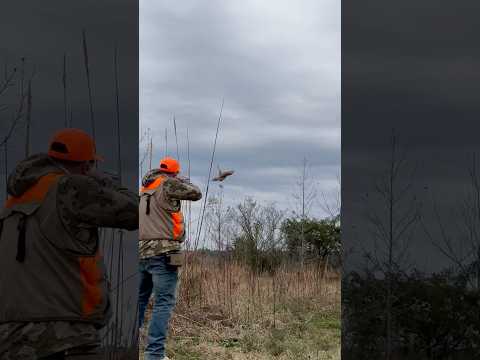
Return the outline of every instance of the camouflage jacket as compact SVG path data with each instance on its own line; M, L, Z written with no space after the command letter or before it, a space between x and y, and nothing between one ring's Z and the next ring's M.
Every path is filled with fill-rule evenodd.
M51 158L43 154L34 155L19 163L8 179L8 191L11 196L20 196L43 176L53 172L66 174L60 178L57 189L57 203L58 215L66 228L78 241L79 245L92 241L91 232L96 231L100 227L109 227L133 230L138 229L138 196L115 182L111 177L97 173L86 176L70 174ZM35 359L69 349L88 344L98 344L99 340L98 330L91 324L56 321L54 322L7 323L0 324L0 359Z
M177 176L168 176L162 185L163 197L167 203L166 206L170 208L180 207L180 201L183 200L196 201L202 198L201 190L195 185L191 183L188 179ZM172 251L181 250L181 242L161 239L152 239L142 240L139 241L139 258L146 258ZM142 180L142 185L145 187L152 183L160 174L166 174L156 169L154 169L147 173Z

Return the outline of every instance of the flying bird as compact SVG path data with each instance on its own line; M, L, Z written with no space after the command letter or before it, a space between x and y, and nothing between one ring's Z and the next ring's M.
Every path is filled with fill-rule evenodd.
M230 170L222 171L219 166L218 168L219 171L218 176L217 176L212 179L212 181L220 181L220 182L224 180L229 176L233 174L234 174L234 170Z

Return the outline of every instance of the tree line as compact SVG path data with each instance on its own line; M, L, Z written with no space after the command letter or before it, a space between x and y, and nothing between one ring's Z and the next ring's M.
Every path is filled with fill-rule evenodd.
M299 216L294 213L290 215L284 210L278 209L274 203L262 204L250 197L245 198L242 202L233 207L222 208L222 193L209 197L207 217L206 237L212 240L214 249L230 256L234 259L247 266L254 272L274 272L276 268L282 264L288 263L300 266L308 264L339 266L341 248L339 215L320 218L309 216Z

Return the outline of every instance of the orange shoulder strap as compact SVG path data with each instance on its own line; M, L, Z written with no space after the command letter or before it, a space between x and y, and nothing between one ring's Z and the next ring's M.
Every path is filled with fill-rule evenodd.
M147 186L146 187L142 187L141 192L143 192L147 190L153 190L159 187L163 182L166 178L165 176L161 176L157 178L151 183Z
M52 185L56 183L60 177L64 175L63 173L50 173L40 178L36 184L34 185L23 194L19 197L9 196L5 204L5 207L10 208L15 205L35 202L40 203L42 202Z

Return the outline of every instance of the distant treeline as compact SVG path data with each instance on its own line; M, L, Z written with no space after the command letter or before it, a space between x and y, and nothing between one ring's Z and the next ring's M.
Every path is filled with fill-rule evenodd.
M278 209L273 204L261 205L249 197L235 208L222 209L217 198L211 198L209 204L209 212L207 216L207 236L215 245L214 249L203 249L202 252L215 257L228 256L248 266L254 272L273 272L280 265L288 262L298 266L315 263L319 265L338 268L341 264L340 257L341 251L339 215L322 219L311 217L293 215L289 217L285 216L285 212Z
M480 290L470 287L463 276L447 271L429 276L414 271L408 274L400 272L388 273L381 279L368 271L363 274L352 272L345 276L342 283L343 319L343 333L342 346L344 359L480 359ZM389 312L385 304L389 293L391 294L392 304ZM389 334L385 328L388 316L392 319Z

